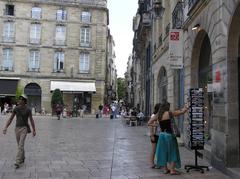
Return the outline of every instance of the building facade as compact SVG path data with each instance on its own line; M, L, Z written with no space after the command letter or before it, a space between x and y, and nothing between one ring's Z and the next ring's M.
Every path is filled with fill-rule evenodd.
M0 41L0 63L1 103L6 102L10 103L11 99L15 94L16 88L24 91L29 99L29 105L36 108L40 112L44 107L47 112L51 112L51 92L58 87L63 92L64 104L71 109L74 101L80 107L86 104L88 113L95 113L100 103L103 104L105 92L106 70L108 23L108 12L106 0L96 0L92 1L82 0L71 0L67 1L57 0L48 0L44 1L40 0L14 0L10 1L4 0L0 0L0 33L3 37ZM12 91L5 91L3 85L9 88L9 84Z
M117 72L115 62L116 55L115 54L115 43L113 37L110 32L110 29L108 32L108 45L107 49L108 55L107 60L106 77L106 91L105 100L105 104L110 104L117 99Z
M240 0L188 0L182 1L154 0L150 1L138 0L139 8L136 16L140 19L134 21L135 32L133 53L136 60L140 60L141 71L138 75L143 74L144 84L141 91L142 94L149 94L134 100L144 100L142 104L147 111L148 100L150 100L150 106L165 99L171 103L172 109L181 107L187 101L189 88L203 88L204 92L205 147L204 152L211 162L213 166L223 169L230 174L228 168L236 168L240 167L240 138L239 103L240 99L239 88L240 80L239 82L240 30ZM179 31L183 42L178 46L182 51L182 63L180 68L173 68L171 63L170 52L172 49L170 39L174 38L172 32ZM188 121L181 117L178 124L184 135L181 139L188 145L187 134ZM144 18L150 18L149 30L144 32L142 27L147 23ZM148 79L150 79L150 93L147 89ZM147 57L149 52L148 45L150 43L150 57ZM150 67L147 66L149 58L150 58ZM152 72L149 78L148 69ZM141 13L142 8L145 10Z

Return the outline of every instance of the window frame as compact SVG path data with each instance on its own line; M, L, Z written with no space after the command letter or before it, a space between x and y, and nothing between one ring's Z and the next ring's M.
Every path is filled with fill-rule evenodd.
M40 20L42 17L42 9L43 8L39 7L34 6L33 8L32 6L31 13L31 18L36 20ZM40 14L35 14L34 16L34 10L35 8L35 13L37 13L38 12L37 9L41 11L39 11Z
M15 16L15 6L11 4L5 4L4 15L9 16ZM9 8L11 5L13 8L12 14L10 13Z
M81 22L84 23L91 23L92 19L91 12L87 10L85 10L81 12Z
M4 21L3 26L3 42L15 42L15 22L13 21ZM7 34L6 32L6 28L7 28ZM7 25L8 27L6 27Z
M67 10L65 9L58 9L56 13L56 20L59 21L66 21L67 19ZM60 19L57 17L62 17ZM61 12L62 13L59 12L60 10ZM61 16L58 15L61 14Z
M32 44L40 44L41 40L41 31L42 27L40 23L32 23L31 22L30 27L29 42ZM34 30L34 34L32 35L32 26L35 26ZM36 31L38 31L38 27L36 26L39 26L39 32ZM36 37L33 37L31 36L35 36Z
M90 27L82 26L80 29L80 46L86 47L90 47L91 45L91 29Z
M62 51L55 51L54 56L53 72L64 72L64 67L65 63L64 65L65 59L65 53ZM62 64L62 69L61 66L61 62Z
M90 54L86 52L82 52L80 53L79 62L79 73L84 73L82 74L90 73Z
M55 30L55 43L53 44L57 45L62 46L66 45L66 39L67 34L66 30L67 32L67 27L66 26L61 24L57 24ZM64 32L57 32L57 30L59 27L63 27L61 28L65 29L63 36L64 34L64 38L60 39L62 38L59 38L61 35L60 36L56 35Z
M11 48L3 48L2 51L2 64L1 66L3 71L13 71L13 49ZM7 51L7 56L3 55L5 54L5 51ZM11 58L8 57L10 56ZM10 53L11 51L11 55Z
M28 67L28 71L39 71L40 69L40 58L41 60L40 51L38 50L33 49L29 51L29 58ZM34 53L34 57L32 60L31 55L33 53ZM36 57L36 53L38 53L38 60Z

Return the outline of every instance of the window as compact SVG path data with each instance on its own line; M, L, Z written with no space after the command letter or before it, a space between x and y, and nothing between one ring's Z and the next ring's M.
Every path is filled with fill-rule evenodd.
M54 72L63 72L64 68L64 53L62 52L56 52L54 58L54 70L53 68Z
M30 29L30 43L34 44L38 44L40 43L41 33L41 24L31 24Z
M9 5L8 3L5 7L5 14L3 15L14 16L14 5Z
M81 14L81 21L84 23L90 23L91 21L91 16L90 12L86 11L83 11Z
M8 70L12 71L13 69L13 49L9 48L5 48L7 49L3 49L3 57L2 66L2 70L6 71L10 71Z
M87 53L81 53L80 55L79 70L80 73L89 73L90 67L89 63L90 65L89 54Z
M90 28L86 27L82 27L81 29L80 36L80 45L83 46L90 46Z
M40 57L40 52L37 50L31 50L30 52L29 67L28 66L29 70L30 71L39 71Z
M55 44L58 45L65 45L66 35L66 27L61 25L57 25L56 27L55 40Z
M56 18L57 21L62 21L67 20L67 11L65 10L59 9L58 11L57 9Z
M13 42L15 41L14 30L14 22L4 22L3 33L3 42Z
M33 7L31 13L32 13L31 16L33 19L41 19L41 8L37 7Z

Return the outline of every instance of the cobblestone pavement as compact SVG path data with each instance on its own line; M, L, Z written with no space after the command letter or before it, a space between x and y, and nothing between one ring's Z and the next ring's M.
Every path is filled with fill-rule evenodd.
M34 139L31 135L28 135L25 148L26 152L26 160L24 165L16 171L13 166L16 153L16 145L14 133L14 124L11 125L6 136L2 135L2 129L6 121L6 116L0 116L0 124L1 128L0 141L0 178L3 179L91 179L156 179L160 178L173 179L177 178L182 179L200 179L204 178L215 179L227 179L228 177L224 175L219 171L213 168L210 171L203 174L197 171L191 171L187 174L183 168L181 170L182 174L178 176L172 176L168 174L163 174L162 169L150 169L148 160L151 147L149 138L146 134L147 129L146 126L137 126L130 127L123 124L121 120L97 119L78 119L74 118L68 119L56 120L56 117L47 116L41 117L40 116L34 117L37 128L37 135ZM194 154L184 147L180 147L182 165L194 163ZM200 160L200 164L209 164L205 161Z

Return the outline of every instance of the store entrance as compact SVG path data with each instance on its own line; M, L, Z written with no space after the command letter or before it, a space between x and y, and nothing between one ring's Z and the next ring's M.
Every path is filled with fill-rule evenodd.
M212 63L211 50L211 46L209 38L207 34L206 34L203 40L201 47L199 61L198 84L199 82L198 86L204 90L204 110L205 134L205 141L210 144L211 142L211 130L213 126L212 116L213 108L213 102L212 91L208 89L210 88L208 86L212 84L213 80L212 79Z

